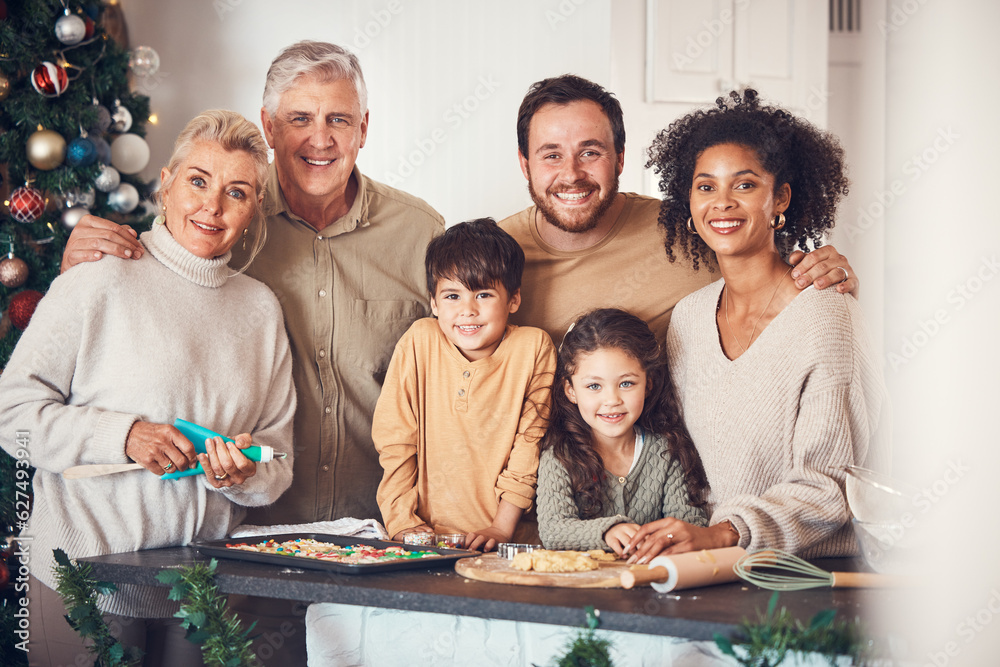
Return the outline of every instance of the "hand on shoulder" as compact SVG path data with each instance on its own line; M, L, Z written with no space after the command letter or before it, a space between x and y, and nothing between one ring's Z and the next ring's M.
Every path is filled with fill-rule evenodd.
M83 262L97 261L105 255L112 255L126 259L130 258L139 259L145 251L134 229L127 225L119 225L111 221L91 215L85 215L77 224L70 236L63 254L60 272L64 272L76 265Z
M816 249L807 254L800 251L793 252L788 259L793 268L791 275L800 290L812 285L820 291L833 285L838 293L848 293L857 298L859 293L859 281L847 258L838 252L834 246L828 245Z

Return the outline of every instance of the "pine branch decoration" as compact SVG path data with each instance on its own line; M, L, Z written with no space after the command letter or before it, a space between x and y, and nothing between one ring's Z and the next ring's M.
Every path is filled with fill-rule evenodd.
M240 621L233 612L226 610L226 600L213 581L218 562L213 558L209 564L199 563L174 570L165 570L156 576L161 583L172 585L170 599L182 601L181 610L174 615L182 620L182 626L188 630L188 640L201 644L206 665L222 667L242 667L253 663L256 659L251 649L253 626L243 631Z
M565 648L565 654L556 661L557 667L614 667L609 652L611 645L609 640L597 637L595 631L600 626L599 612L595 611L594 606L586 606L585 610L586 616L586 627L578 632Z
M836 611L832 609L820 611L811 620L808 627L793 617L785 608L777 609L778 591L770 597L767 613L759 613L757 622L743 621L736 635L731 639L716 632L714 639L720 651L745 667L776 667L795 654L815 653L826 659L831 666L835 667L842 656L848 656L852 665L869 665L874 658L875 644L865 638L859 621L836 620Z
M57 591L62 598L69 613L66 617L67 621L83 638L93 640L88 649L95 657L97 667L136 667L141 664L142 652L134 647L126 648L113 637L96 604L98 596L112 593L117 589L113 583L99 581L94 578L89 564L76 563L70 560L64 551L57 549L53 553L57 564L54 569L57 577Z

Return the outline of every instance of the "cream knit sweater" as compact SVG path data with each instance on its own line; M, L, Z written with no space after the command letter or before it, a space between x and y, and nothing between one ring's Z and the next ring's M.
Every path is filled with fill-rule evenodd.
M32 519L22 534L30 551L30 571L47 586L55 588L52 549L61 548L72 558L186 544L193 540L222 538L244 516L244 507L272 503L292 482L292 459L257 465L257 474L244 484L217 491L201 475L164 481L146 470L86 479L64 480L60 472L79 464L128 463L124 442L135 420L170 424L177 416L230 436L250 431L255 443L292 454L292 421L295 405L289 350L278 301L264 285L243 275L231 276L227 256L210 261L193 256L177 243L163 225L140 236L149 251L139 260L108 259L80 265L56 279L39 305L0 379L0 444L11 455L24 448L34 468ZM118 592L98 602L103 611L127 616L166 617L178 609L166 596L169 589L121 585Z
M809 288L797 296L766 328L743 355L731 361L721 351L715 313L724 281L720 280L683 299L675 309L667 339L670 367L687 425L704 464L710 486L711 525L729 518L740 533L739 545L747 549L778 548L809 557L853 555L857 550L844 491L843 465L864 463L873 448L873 436L885 409L885 394L880 361L872 352L860 307L853 297Z

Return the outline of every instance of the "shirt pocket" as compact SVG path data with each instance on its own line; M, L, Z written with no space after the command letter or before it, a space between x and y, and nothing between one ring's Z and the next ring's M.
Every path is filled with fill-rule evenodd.
M352 363L370 373L382 374L386 372L394 348L397 342L415 320L426 316L428 312L427 306L420 302L411 300L367 300L357 299L352 303L350 343L349 347Z

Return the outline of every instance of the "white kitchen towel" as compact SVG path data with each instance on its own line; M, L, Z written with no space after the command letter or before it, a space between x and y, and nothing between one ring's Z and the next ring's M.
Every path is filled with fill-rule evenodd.
M288 524L267 526L245 525L238 526L230 532L230 537L238 538L272 534L301 533L308 533L325 534L385 540L389 537L385 529L377 520L369 519L342 518L334 521L324 521L301 524Z

